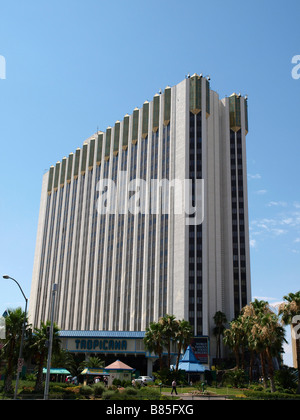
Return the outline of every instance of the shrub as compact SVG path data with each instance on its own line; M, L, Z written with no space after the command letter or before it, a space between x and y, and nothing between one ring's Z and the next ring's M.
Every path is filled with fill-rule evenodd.
M122 385L122 381L119 379L114 379L112 384L117 387Z
M123 387L127 388L128 387L132 387L132 382L129 380L125 381L127 380L124 380L122 386L123 384Z
M91 396L93 393L93 389L89 386L85 385L80 388L80 394L84 396Z
M136 395L129 395L126 393L114 393L114 394L111 398L111 400L115 400L113 401L120 400L136 400L141 399Z
M76 385L68 383L64 383L50 382L49 387L49 388L51 392L52 388L59 387L63 389L68 388L76 387Z
M132 396L134 396L138 394L138 392L135 388L131 387L127 387L129 388L126 388L126 394Z
M227 385L230 385L234 387L239 388L243 387L246 381L245 373L244 370L238 369L234 369L236 370L232 370L226 371L224 375L223 374L223 379Z
M160 391L156 389L152 388L141 388L138 392L138 397L139 395L140 399L151 400L159 400L160 398Z
M65 390L66 389L58 385L55 386L52 386L50 390L51 393L63 393Z
M79 386L70 386L68 387L62 387L61 389L63 393L63 399L66 400L73 400L78 398L81 394L81 387Z
M93 385L92 389L93 389L94 396L97 397L101 397L103 393L104 393L106 389L105 386L99 383L98 383L94 385Z
M167 368L163 368L163 369L156 372L155 373L156 378L155 383L155 384L160 385L158 384L163 383L165 385L171 385L173 380L175 379L177 383L177 385L185 384L187 383L186 378L186 372L182 370L175 371L171 371L171 370Z
M105 391L102 395L102 399L104 400L108 400L113 399L113 397L118 395L118 391Z
M279 370L275 371L274 375L275 383L276 387L279 388L290 390L296 390L297 388L297 379L296 370L292 368L285 366Z
M116 387L131 387L132 384L130 380L126 380L114 379L113 381L113 385Z
M36 381L36 376L38 376L34 373L28 373L30 374L26 374L26 381Z
M103 392L102 397L103 400L159 400L168 400L172 397L162 396L160 394L160 392L152 388L144 388L137 390L134 388L128 387L121 392L117 391L107 391Z
M273 393L267 392L244 391L244 393L247 398L247 399L254 400L300 400L300 395L294 394L295 395L277 392Z
M28 394L34 393L34 387L23 386L22 389L21 393Z

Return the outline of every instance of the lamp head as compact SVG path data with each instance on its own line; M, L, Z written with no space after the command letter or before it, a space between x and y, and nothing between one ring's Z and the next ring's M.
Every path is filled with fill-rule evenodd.
M4 280L5 279L8 279L11 278L7 275L3 275Z

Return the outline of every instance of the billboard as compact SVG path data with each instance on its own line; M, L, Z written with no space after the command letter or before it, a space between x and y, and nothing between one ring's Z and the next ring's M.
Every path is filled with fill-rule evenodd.
M205 336L201 336L203 337L194 337L191 342L191 347L197 359L203 364L209 364L209 337Z

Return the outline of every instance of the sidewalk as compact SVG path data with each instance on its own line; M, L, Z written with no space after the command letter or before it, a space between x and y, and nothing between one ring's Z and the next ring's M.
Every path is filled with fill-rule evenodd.
M195 395L190 393L179 393L178 391L178 395L175 394L171 395L171 392L162 392L162 396L163 395L170 397L170 396L174 397L174 401L176 397L180 399L181 400L215 400L229 400L230 398L226 396L216 395L198 395L200 394Z

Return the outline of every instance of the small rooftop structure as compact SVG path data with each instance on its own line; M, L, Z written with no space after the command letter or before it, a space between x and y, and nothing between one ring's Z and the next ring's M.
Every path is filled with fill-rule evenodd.
M190 345L188 347L183 357L179 363L179 368L180 370L184 370L188 373L201 373L205 372L206 368L202 365L196 357Z
M106 367L105 368L106 371L114 370L115 371L128 371L132 372L136 370L133 368L132 368L119 360L117 360L117 361Z
M135 369L127 365L119 360L118 360L113 363L106 367L105 366L105 371L109 372L110 374L108 381L108 385L112 385L114 380L114 379L118 379L122 381L124 380L127 381L131 381L132 377L132 373L136 370Z

